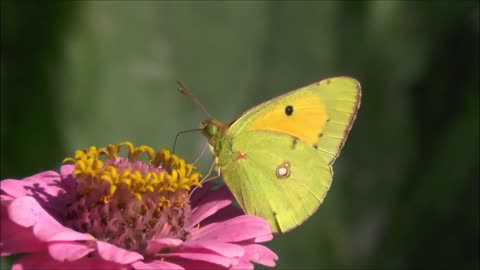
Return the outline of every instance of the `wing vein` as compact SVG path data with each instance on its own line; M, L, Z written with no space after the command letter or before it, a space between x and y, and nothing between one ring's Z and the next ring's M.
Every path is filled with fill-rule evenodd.
M315 193L308 187L304 184L302 182L302 186L304 186L304 188L310 192L315 198L318 202L322 202L321 201Z

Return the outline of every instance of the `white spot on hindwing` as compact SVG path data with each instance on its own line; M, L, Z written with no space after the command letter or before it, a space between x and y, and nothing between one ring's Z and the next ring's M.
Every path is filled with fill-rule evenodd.
M290 164L288 161L284 161L283 163L279 165L276 169L276 174L277 178L281 179L285 179L289 177L290 175Z

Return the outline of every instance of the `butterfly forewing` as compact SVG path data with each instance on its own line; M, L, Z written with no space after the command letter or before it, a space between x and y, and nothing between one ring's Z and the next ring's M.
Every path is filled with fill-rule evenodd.
M338 77L321 81L285 94L261 104L248 111L231 124L228 132L234 137L245 130L269 130L294 136L322 152L325 160L330 164L338 156L353 122L360 103L361 92L359 83L354 79L347 77Z

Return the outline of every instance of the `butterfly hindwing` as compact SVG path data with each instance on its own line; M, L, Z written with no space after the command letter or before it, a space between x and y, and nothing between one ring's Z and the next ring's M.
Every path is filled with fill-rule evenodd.
M309 145L289 135L268 131L246 131L239 134L233 141L233 155L237 158L220 168L226 183L246 213L263 217L271 223L273 232L285 232L303 223L307 218L313 214L322 202L330 186L332 177L330 166L322 160L320 153Z

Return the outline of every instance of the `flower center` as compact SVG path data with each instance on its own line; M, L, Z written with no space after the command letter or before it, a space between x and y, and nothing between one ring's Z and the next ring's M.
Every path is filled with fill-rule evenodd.
M193 171L195 166L172 154L167 150L161 150L156 153L151 147L145 146L135 147L129 141L99 149L93 146L86 150L76 150L74 157L66 158L63 162L72 162L76 165L72 175L75 180L69 191L74 195L74 201L68 205L62 216L66 225L78 231L88 233L99 239L133 251L144 252L148 240L163 237L167 237L184 239L188 236L184 225L190 216L190 206L188 193L193 186L200 186L199 179L201 175ZM122 146L126 146L128 150L128 158L119 157L119 153ZM142 153L147 153L148 161L144 162L139 159Z

